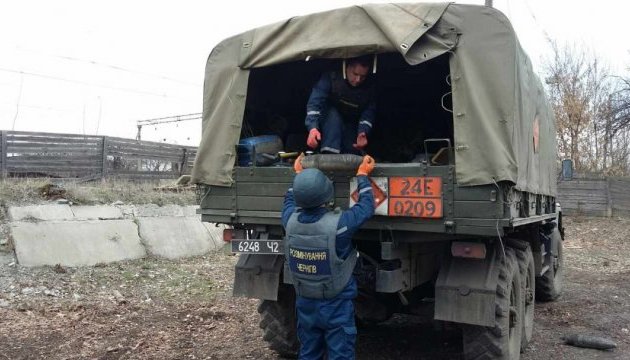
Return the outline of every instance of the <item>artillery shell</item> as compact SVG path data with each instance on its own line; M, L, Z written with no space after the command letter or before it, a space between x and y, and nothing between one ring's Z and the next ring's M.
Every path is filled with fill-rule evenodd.
M608 350L616 348L616 343L608 339L600 337L594 336L574 334L562 338L566 344L579 347L590 348L604 350Z
M348 170L356 170L361 163L363 159L361 156L350 154L318 154L304 157L301 161L303 168L317 168L323 171Z

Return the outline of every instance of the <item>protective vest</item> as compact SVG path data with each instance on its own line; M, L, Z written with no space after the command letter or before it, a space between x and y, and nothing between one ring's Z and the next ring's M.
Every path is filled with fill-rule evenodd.
M353 87L337 72L330 72L331 87L330 100L346 121L353 121L358 120L361 114L374 98L374 88L370 78L366 79L365 83L357 87Z
M337 212L329 212L323 215L321 219L314 223L305 224L298 221L299 212L295 212L290 217L286 227L285 249L285 271L288 278L295 288L297 295L301 297L315 299L331 299L338 295L343 290L350 280L357 258L357 253L354 249L345 260L338 257L336 250L336 236L338 223L341 213Z

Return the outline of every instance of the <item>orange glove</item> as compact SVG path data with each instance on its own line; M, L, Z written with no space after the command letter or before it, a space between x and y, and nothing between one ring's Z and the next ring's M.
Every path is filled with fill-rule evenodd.
M321 139L321 133L315 128L314 128L310 130L307 141L307 145L311 148L313 149L317 148L318 144Z
M294 163L294 170L296 174L299 174L303 169L301 162L302 158L304 157L304 153L301 153L296 159Z
M366 176L370 174L373 170L375 166L375 162L373 158L369 155L365 155L362 162L358 168L356 176L362 175Z
M362 150L366 147L368 143L367 139L367 135L363 132L357 135L356 143L352 145L355 149Z

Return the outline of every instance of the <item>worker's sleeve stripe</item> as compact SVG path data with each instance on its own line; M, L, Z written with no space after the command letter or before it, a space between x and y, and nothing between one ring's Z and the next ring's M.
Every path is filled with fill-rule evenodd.
M364 121L360 121L359 124L363 124L368 125L371 129L372 127L372 123L366 120L362 120Z
M322 153L323 151L327 151L338 154L340 153L340 150L339 149L335 149L330 147L325 147L321 148Z
M291 192L293 191L293 188L289 188L288 191Z
M364 188L359 191L359 193L362 193L372 190L371 186Z
M347 231L348 227L347 229L347 226L345 226L337 230L336 235L339 235Z
M309 111L308 110L307 115L320 115L320 111Z

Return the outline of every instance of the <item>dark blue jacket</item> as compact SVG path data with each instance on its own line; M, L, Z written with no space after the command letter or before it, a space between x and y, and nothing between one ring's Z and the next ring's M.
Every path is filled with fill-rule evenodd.
M321 117L327 113L329 106L333 106L331 99L332 86L330 73L324 73L313 88L307 104L307 115L305 120L305 124L309 132L312 128L321 129ZM376 103L372 100L361 113L358 122L357 134L364 132L368 135L375 123L376 117Z
M357 176L358 184L359 198L357 203L349 209L342 212L337 229L336 243L337 255L344 260L350 253L352 249L352 237L356 232L374 213L375 208L374 197L369 180L367 176ZM301 213L298 217L298 222L303 223L313 223L319 220L329 209L325 207L319 207L311 209L297 209ZM292 188L287 191L285 197L282 212L282 222L285 229L290 217L296 209ZM352 277L345 288L336 298L343 298L352 299L357 296L357 287L356 280Z

